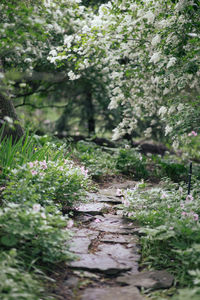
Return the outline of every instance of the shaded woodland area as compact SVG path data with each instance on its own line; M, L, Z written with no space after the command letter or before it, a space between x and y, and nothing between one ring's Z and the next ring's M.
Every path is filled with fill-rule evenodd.
M200 113L200 4L198 0L154 0L150 1L124 0L111 1L65 0L1 0L0 7L0 270L0 299L7 300L67 299L72 300L132 299L148 299L197 300L200 296L200 242L199 238L200 196L200 142L199 135Z

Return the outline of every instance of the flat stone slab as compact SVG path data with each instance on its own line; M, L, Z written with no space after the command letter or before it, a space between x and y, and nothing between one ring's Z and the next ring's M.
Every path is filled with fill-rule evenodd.
M88 229L89 228L74 228L76 227L70 229L74 234L74 238L80 237L84 237L82 238L87 237L91 239L89 240L96 238L97 238L97 237L99 233L97 231Z
M82 237L74 237L70 242L70 251L74 252L76 254L84 254L88 253L88 249L91 243L92 238Z
M133 232L135 228L135 226L131 224L129 224L124 220L123 220L121 216L115 215L110 215L108 213L102 221L101 219L99 223L95 222L91 222L90 227L102 232L116 233L123 234L129 234Z
M116 300L114 299L121 300L144 300L144 299L140 294L137 288L135 287L104 287L100 288L88 288L84 290L83 295L79 298L82 300Z
M76 211L80 213L87 213L91 215L93 215L102 214L104 210L109 209L111 206L105 203L93 203L95 202L91 203L83 204L76 208Z
M112 275L117 274L121 272L127 271L131 269L131 267L123 263L119 263L107 254L103 253L97 253L95 254L80 254L79 256L79 260L75 261L69 263L69 266L73 268L85 270L93 272L101 272Z
M94 220L95 218L95 216L88 214L80 214L76 216L75 219L77 222L84 223L88 223Z
M111 185L113 186L104 189L100 189L99 192L99 194L108 196L115 197L119 195L118 190L134 189L134 188L137 183L138 182L132 181L126 180L128 181L121 183L116 183Z
M136 181L129 180L125 180L127 181L120 183L116 183L112 184L112 189L129 189L134 188L137 183Z
M126 266L127 268L131 269L131 273L137 274L138 272L138 261L140 260L140 256L138 253L138 248L134 247L134 245L131 246L134 248L126 248L126 246L121 244L101 244L97 247L100 252L97 252L103 255L101 256L108 255L113 259L120 265Z
M95 279L99 279L100 277L100 276L94 273L86 271L78 270L74 271L73 270L73 274L74 274L80 277L81 278L86 278Z
M128 284L132 286L133 286L156 289L165 288L169 288L173 285L174 278L171 274L164 270L160 271L152 271L140 273L135 275L123 276L117 278L116 281L120 283Z
M122 202L120 198L116 197L116 195L110 195L110 193L106 194L108 195L101 194L101 192L97 194L95 193L89 193L88 191L87 195L90 201L97 202L103 202L117 204L121 204Z
M100 240L100 241L108 243L112 243L129 244L138 244L139 242L139 238L136 236L131 235L133 234L129 235L125 235L111 234L105 234Z
M101 195L98 199L99 202L103 202L115 204L122 204L122 202L121 198L118 197L108 196Z
M102 189L99 191L99 195L112 199L113 198L117 198L117 190L116 188L112 189L114 188L109 188L107 189Z

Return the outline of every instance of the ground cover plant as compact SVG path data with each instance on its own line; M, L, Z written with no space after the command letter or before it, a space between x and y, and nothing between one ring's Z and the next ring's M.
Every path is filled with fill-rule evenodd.
M125 175L133 178L138 180L142 178L148 178L149 174L147 168L147 157L141 154L137 149L131 148L127 145L125 148L120 145L116 144L119 147L115 148L101 147L94 143L83 141L79 141L73 148L72 153L72 157L77 159L87 168L89 173L94 180L101 181L105 178L120 175Z
M74 158L78 159L88 170L89 174L91 175L93 179L99 181L103 180L104 177L110 176L114 176L118 174L118 172L116 168L115 155L115 149L111 149L107 148L105 151L105 148L97 146L95 143L83 141L79 141L75 146L74 144L72 152Z
M188 290L177 295L172 299L197 299L200 291L199 280L199 275L200 263L199 259L200 253L199 225L200 205L200 193L198 180L193 182L193 188L190 195L187 195L187 186L183 183L178 184L172 183L169 179L165 179L165 181L154 187L148 189L144 182L139 183L135 188L124 193L123 204L124 213L130 220L139 222L141 227L140 231L143 235L141 239L142 247L142 265L149 268L160 269L167 269L174 274L176 279L175 284L180 288L188 287Z
M0 220L0 241L1 263L4 268L4 272L1 279L0 298L9 300L14 299L51 299L52 297L45 294L44 283L47 279L46 272L51 264L51 270L55 264L66 262L76 258L69 251L69 240L71 236L70 229L66 228L72 223L68 215L63 216L62 211L64 206L69 209L76 206L79 202L85 200L85 192L90 184L88 172L83 166L77 166L69 158L68 146L65 143L56 141L52 142L44 142L45 138L36 138L26 135L25 144L20 140L16 144L12 145L10 137L1 144L1 155L4 159L1 160L1 197ZM27 145L31 145L27 155L23 155L23 150ZM10 155L5 156L4 152L8 150Z
M0 294L2 300L21 299L25 300L27 299L34 300L38 299L42 294L44 297L44 288L39 283L35 276L40 276L39 273L37 275L24 270L23 261L18 260L16 250L12 249L11 251L0 251L1 256L0 259L1 274L0 277ZM50 297L45 299L51 299Z
M132 175L134 179L140 180L141 178L146 179L149 175L147 169L146 162L147 160L145 156L141 154L137 151L133 149L119 149L117 156L115 157L116 161L116 168L122 173L126 175Z

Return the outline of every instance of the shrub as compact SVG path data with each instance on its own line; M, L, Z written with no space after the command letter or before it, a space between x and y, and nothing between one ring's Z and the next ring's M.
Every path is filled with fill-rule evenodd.
M3 193L4 198L9 202L24 203L33 203L37 202L43 205L52 205L53 201L59 204L71 206L77 201L81 200L84 194L88 184L88 179L87 170L83 167L75 167L71 161L60 159L56 161L35 161L27 163L24 165L14 169L10 170L9 181L5 190Z
M67 218L62 216L60 212L49 213L47 209L43 208L38 204L33 204L32 207L13 203L10 203L4 208L0 210L0 245L1 249L6 250L16 248L18 253L18 257L21 257L26 263L28 265L34 261L38 261L43 264L46 263L55 263L69 259L73 258L72 257L68 250L67 242L70 238L70 234L68 230L66 230L67 224Z
M22 137L17 143L13 143L12 137L6 137L1 141L0 146L0 166L2 170L1 178L5 178L9 174L10 170L15 168L19 166L22 166L28 162L37 160L40 161L47 160L55 161L61 158L65 157L65 158L69 156L68 150L68 146L65 143L56 141L56 144L52 142L47 141L51 138L47 136L43 137L39 137L33 134L29 137L29 132L27 131L24 137ZM0 136L1 138L2 129L0 129Z
M91 142L87 142L81 141L76 144L76 145L73 151L73 155L78 158L79 162L80 160L88 170L89 174L91 175L94 180L99 180L106 176L111 175L111 176L117 173L117 171L115 165L115 158L111 149L111 153L105 152L102 148Z
M159 161L159 165L161 172L161 176L170 178L171 180L175 182L186 181L188 172L186 167L181 163L176 162L172 160L165 160L163 159Z
M144 156L132 149L120 149L119 153L116 158L116 168L121 172L126 175L134 175L135 179L142 179L142 178L146 179L148 176L148 172L146 168L146 160Z

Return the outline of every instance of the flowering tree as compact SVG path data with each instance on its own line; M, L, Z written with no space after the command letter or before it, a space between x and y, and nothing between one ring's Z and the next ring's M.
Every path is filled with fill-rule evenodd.
M75 80L88 74L90 78L100 76L107 87L110 99L110 110L121 106L123 110L123 119L114 132L115 139L127 132L131 133L137 126L138 120L144 120L151 117L151 125L155 124L154 115L165 123L165 135L170 135L176 146L175 138L178 134L182 141L191 130L197 131L199 122L199 93L200 89L199 82L200 73L199 69L200 59L199 53L200 37L200 25L199 18L200 8L199 1L194 0L190 1L184 0L174 1L170 0L166 1L162 0L142 1L119 0L109 2L100 6L97 14L91 13L85 20L85 25L76 32L66 36L64 43L50 53L49 60L59 66L69 61L71 69L68 73L70 80ZM146 135L151 135L151 126L144 131Z
M19 124L12 100L20 96L33 94L41 90L41 86L45 83L51 86L55 76L48 73L55 71L49 63L47 59L48 54L55 44L63 42L66 34L77 30L82 9L77 4L81 1L75 0L61 1L55 0L51 1L45 0L30 1L32 0L22 1L10 1L2 0L0 6L0 33L1 35L0 44L0 116L1 124L7 120L11 126L6 128L3 135L12 135L17 139L23 135L23 131ZM61 79L65 76L63 73Z

